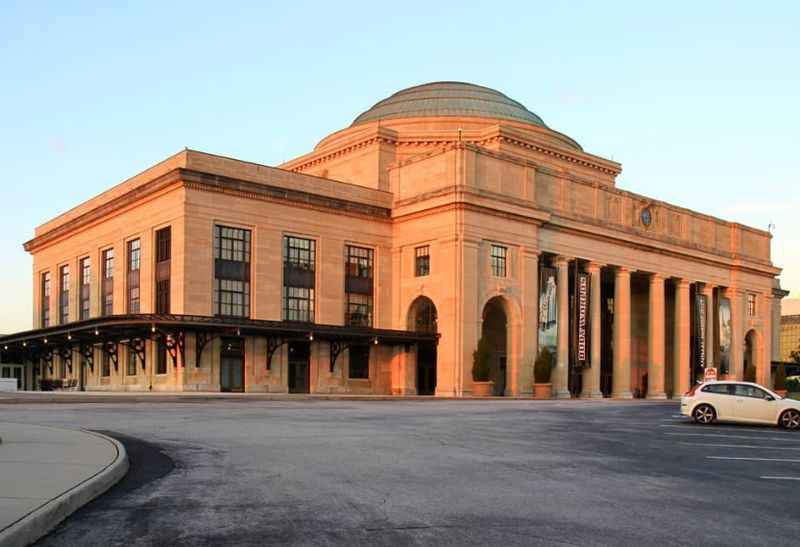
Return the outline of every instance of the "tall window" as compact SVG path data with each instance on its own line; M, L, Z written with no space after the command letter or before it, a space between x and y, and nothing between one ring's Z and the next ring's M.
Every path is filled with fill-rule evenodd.
M755 294L747 294L747 312L749 317L755 317L757 313L756 296Z
M167 357L168 359L166 344L162 340L158 340L156 344L156 374L167 374Z
M354 345L349 347L349 378L354 379L369 379L369 367L370 345Z
M171 227L166 227L156 231L156 298L155 305L156 313L161 314L170 314L170 295L171 287L170 283L171 275Z
M140 274L141 252L139 239L135 239L127 242L127 313L136 314L140 313L141 308L140 303Z
M110 368L110 357L107 351L106 352L104 348L101 352L101 377L108 377L111 375Z
M59 324L64 324L69 322L69 298L70 276L70 272L68 264L60 267L59 272Z
M250 317L250 288L251 234L250 230L220 226L215 226L215 241L214 245L215 261L214 302L214 313L220 316L243 317Z
M41 324L43 329L50 326L50 272L46 272L42 274L41 281Z
M286 321L314 322L314 315L315 265L316 256L314 240L288 236L284 236L284 280L283 303L283 316Z
M80 302L79 309L79 320L85 320L90 318L90 297L91 263L89 257L85 257L79 261L79 273L80 277L79 298Z
M507 277L507 247L496 245L491 245L491 263L492 275L496 277Z
M127 376L135 376L137 373L137 366L138 358L136 352L129 348L128 347L127 354Z
M430 249L428 245L415 247L415 276L419 277L424 276L428 276L430 273Z
M372 249L347 245L346 250L346 268L345 287L346 301L345 324L352 326L372 326L373 320L373 291L374 253Z
M101 290L102 294L101 301L101 315L106 316L113 314L113 296L114 274L114 248L103 251L102 256L102 275Z

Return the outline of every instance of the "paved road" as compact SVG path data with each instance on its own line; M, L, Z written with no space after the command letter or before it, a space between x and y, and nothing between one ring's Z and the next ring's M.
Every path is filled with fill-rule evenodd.
M3 405L0 410L6 420L83 427L119 434L129 446L134 478L77 513L41 546L106 545L416 545L420 544L453 545L797 545L800 516L800 479L800 455L800 435L771 428L691 425L678 417L674 403L475 401L422 402L340 401L227 401L136 403L121 399L119 403Z

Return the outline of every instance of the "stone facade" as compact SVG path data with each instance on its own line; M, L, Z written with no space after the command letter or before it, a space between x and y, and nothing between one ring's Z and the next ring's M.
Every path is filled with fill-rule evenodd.
M101 314L101 262L104 249L114 248L117 262L113 287L113 314L127 314L125 251L128 240L141 240L140 313L155 313L156 230L171 227L170 314L214 316L214 229L218 225L248 229L251 235L249 318L283 321L284 235L296 236L316 241L314 317L318 324L341 325L345 322L345 245L373 250L373 328L414 329L413 304L423 296L435 305L439 342L435 352L435 395L463 396L472 394L472 355L483 332L505 339L494 343L492 377L504 395L525 395L532 392L532 363L539 351L539 275L543 265L557 269L559 330L553 379L555 396L667 397L682 394L692 382L694 296L703 294L708 302L706 364L720 363L718 305L723 297L731 302L730 378L742 378L746 363L753 363L760 383L769 384L774 342L773 322L780 303L773 290L779 270L770 261L770 234L616 188L620 164L584 152L575 141L550 129L494 110L455 109L447 93L500 93L462 84L415 88L440 109L429 112L395 110L392 116L359 122L322 140L314 151L275 168L186 149L36 229L25 248L33 254L34 327L42 327L42 275L50 272L50 323L58 323L60 266L70 266L69 321L74 321L79 307L78 262L87 256L91 263L91 317ZM377 345L370 353L368 378L350 379L346 354L330 372L328 343L310 343L309 390L318 393L415 394L419 387L416 349ZM85 372L85 389L170 390L220 390L221 340L214 339L197 367L168 366L164 374L155 373L154 344L148 342L144 370L128 376L122 355L118 369L103 377L100 366ZM289 388L289 345L280 346L270 370L263 366L267 351L265 338L244 337L244 390L285 393ZM591 275L590 367L571 370L572 353L565 319L572 314L569 287L578 271ZM427 246L430 271L419 276L417 253ZM188 343L185 360L193 363L196 344ZM59 374L57 364L45 376Z

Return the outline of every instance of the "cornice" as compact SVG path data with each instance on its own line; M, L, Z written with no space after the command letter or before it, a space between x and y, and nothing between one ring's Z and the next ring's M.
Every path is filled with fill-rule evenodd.
M138 186L126 193L82 214L71 220L37 236L23 244L23 248L28 252L34 252L44 246L53 243L77 230L100 221L106 217L143 200L173 185L178 187L180 182L180 169L175 169L145 184Z

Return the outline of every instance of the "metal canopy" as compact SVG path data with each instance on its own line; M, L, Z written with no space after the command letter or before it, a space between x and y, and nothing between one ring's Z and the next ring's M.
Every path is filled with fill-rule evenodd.
M41 358L52 363L52 356L79 349L84 356L86 347L99 347L116 361L116 345L124 344L138 353L143 352L143 340L162 340L176 365L179 353L183 357L186 334L196 334L196 367L206 345L215 337L259 336L267 338L267 368L276 349L285 343L295 340L319 340L331 343L335 350L331 352L331 368L344 345L368 343L386 345L411 345L424 342L438 342L438 334L422 333L409 331L294 322L168 314L131 314L100 317L44 328L31 330L0 337L0 349L6 362L10 356L24 362Z

